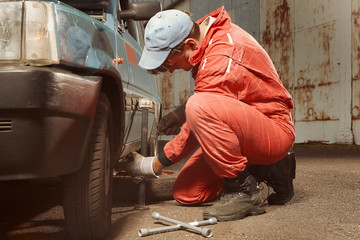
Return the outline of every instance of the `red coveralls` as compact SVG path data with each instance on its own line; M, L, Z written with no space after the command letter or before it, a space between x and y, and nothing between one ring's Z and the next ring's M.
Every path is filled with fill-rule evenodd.
M178 202L188 205L214 201L219 197L225 178L234 178L247 166L255 164L271 164L285 156L292 147L295 137L295 131L290 112L293 107L291 96L283 86L269 56L253 37L236 25L232 23L225 9L221 7L198 21L199 25L209 16L216 18L209 28L198 49L194 51L190 57L189 62L194 66L193 75L195 82L195 94L188 99L186 106L186 122L177 136L165 145L163 159L159 158L161 162L167 165L181 160L197 149L188 160L180 172L173 186L173 196Z

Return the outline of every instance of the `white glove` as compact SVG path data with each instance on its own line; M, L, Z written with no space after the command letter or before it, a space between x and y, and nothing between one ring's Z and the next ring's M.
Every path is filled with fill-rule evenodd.
M155 157L145 157L141 155L136 152L132 152L131 154L134 160L128 164L128 173L132 176L134 180L139 182L145 178L153 178L155 177L157 178L160 177L156 175L153 170L152 164Z

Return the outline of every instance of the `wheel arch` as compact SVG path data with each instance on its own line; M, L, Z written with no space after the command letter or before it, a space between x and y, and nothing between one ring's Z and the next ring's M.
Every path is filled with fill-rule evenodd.
M113 123L114 131L112 135L112 143L115 148L113 148L113 152L115 159L119 157L124 143L125 118L125 99L123 86L120 74L114 69L100 71L97 75L102 77L102 82L101 91L105 93L108 97L111 104L112 118Z

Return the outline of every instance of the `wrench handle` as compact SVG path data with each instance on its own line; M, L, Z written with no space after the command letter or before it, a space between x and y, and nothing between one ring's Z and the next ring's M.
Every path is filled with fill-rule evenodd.
M166 226L157 228L149 229L144 228L139 230L138 235L141 237L162 232L172 231L177 230L182 228L182 226L178 224L176 225ZM209 224L213 224L217 223L217 219L215 218L209 218L211 219L200 221L190 222L189 224L193 226L200 226Z
M156 219L160 219L174 224L179 225L182 227L194 230L195 231L202 234L205 237L209 238L212 236L212 232L211 229L205 228L200 228L180 221L163 216L156 212L155 211L152 215L153 218Z

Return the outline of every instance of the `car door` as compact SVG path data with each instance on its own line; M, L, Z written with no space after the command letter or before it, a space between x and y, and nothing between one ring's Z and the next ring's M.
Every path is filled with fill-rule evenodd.
M132 20L125 20L119 19L120 25L119 30L120 34L124 41L118 41L118 50L124 52L124 64L127 68L127 73L123 75L127 78L124 82L124 88L126 104L125 123L125 146L129 151L140 149L142 116L142 110L140 105L140 101L144 100L150 103L151 106L149 110L148 121L148 138L154 128L154 119L156 123L156 115L158 115L160 102L160 98L158 96L156 82L154 76L149 74L146 70L140 68L138 65L141 55L143 43L143 31L142 22L136 22ZM129 0L119 0L123 11L129 8Z

